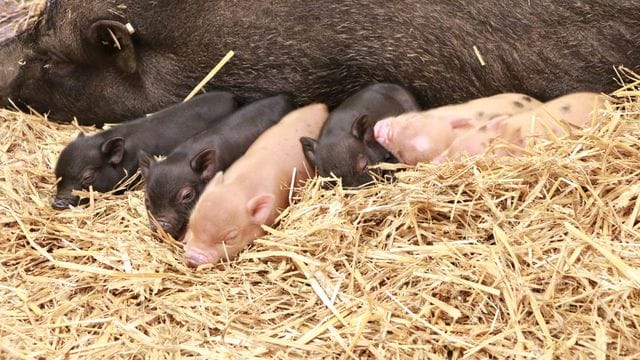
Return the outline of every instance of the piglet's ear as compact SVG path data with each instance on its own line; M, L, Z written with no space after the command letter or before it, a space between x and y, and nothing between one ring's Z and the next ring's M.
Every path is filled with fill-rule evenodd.
M222 171L219 171L213 178L210 182L210 184L217 186L222 184L224 180L224 175Z
M99 20L89 27L88 42L87 47L93 51L98 52L97 56L101 59L105 57L111 60L119 70L127 74L134 74L137 70L137 66L136 53L132 36L134 32L134 30L131 24L124 24L117 21L107 20Z
M507 121L510 117L507 115L502 115L492 118L487 124L487 129L490 131L496 132L500 132L504 129L503 128L507 123Z
M318 142L314 139L307 137L300 137L300 141L302 145L303 152L307 161L311 167L316 167L316 158L315 153Z
M149 170L152 165L155 161L152 156L151 156L144 151L143 150L139 150L138 155L138 161L139 167L144 178L146 179L148 178Z
M217 163L216 158L216 150L212 149L205 149L193 157L190 162L190 166L192 170L196 173L200 175L200 179L204 182L209 182L213 178L216 173L216 167Z
M354 121L352 125L351 132L353 136L362 141L366 144L371 144L377 142L375 139L374 129L374 125L369 120L368 116L366 114L360 116L356 119Z
M116 137L105 141L101 146L101 151L107 162L112 165L116 165L121 163L124 155L124 138L120 137Z
M264 195L259 195L251 199L247 204L247 208L249 212L252 222L259 225L265 224L275 205L275 196L271 194L262 194Z
M351 134L355 137L361 140L364 140L365 135L367 132L369 126L367 126L368 124L368 117L366 114L362 114L364 115L361 115L353 121L351 129Z

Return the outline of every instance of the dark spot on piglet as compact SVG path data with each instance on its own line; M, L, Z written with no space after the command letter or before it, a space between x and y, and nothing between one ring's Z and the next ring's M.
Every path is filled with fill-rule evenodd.
M571 105L569 104L562 106L560 109L562 113L566 113L565 114L570 112L571 110Z
M531 102L533 99L532 98L528 96L524 96L522 99L526 102Z
M518 101L514 101L513 104L514 104L516 108L522 108L524 107L524 103L523 105L522 103Z
M486 132L487 130L487 125L483 125L477 129L481 132Z

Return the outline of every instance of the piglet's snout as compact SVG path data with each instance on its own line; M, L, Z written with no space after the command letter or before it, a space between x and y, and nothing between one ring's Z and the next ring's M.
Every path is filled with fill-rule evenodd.
M54 198L51 202L51 205L54 209L59 210L63 210L67 209L71 206L75 206L78 205L79 201L79 197L73 196L69 196L71 197L58 197Z
M157 221L158 225L162 228L162 230L168 233L172 233L173 231L173 227L170 221L167 220L162 218L158 218ZM154 230L157 230L154 225L156 225L152 223L152 228L154 228Z
M67 209L70 205L71 204L67 201L63 199L56 198L52 200L51 204L54 209L58 210L62 210Z
M390 120L386 119L377 122L374 126L374 134L376 141L382 145L387 145L389 141L390 134L391 128Z
M189 267L196 267L204 264L213 263L214 259L210 256L199 250L195 249L187 249L185 254L186 262Z

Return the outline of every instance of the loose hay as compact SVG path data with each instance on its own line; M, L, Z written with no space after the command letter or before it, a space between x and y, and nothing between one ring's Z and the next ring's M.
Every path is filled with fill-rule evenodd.
M181 244L153 237L149 230L140 190L122 196L88 193L90 205L59 213L48 206L56 184L52 170L60 150L76 135L77 126L53 124L40 117L0 110L0 300L0 355L11 358L174 358L184 356L208 358L456 358L640 358L640 223L640 81L617 91L619 103L610 104L604 116L609 121L570 138L542 143L530 150L531 157L500 159L484 158L439 166L423 165L403 171L394 184L381 183L361 191L321 190L319 180L311 181L296 204L284 212L281 224L221 271L212 267L190 270L183 265ZM18 29L29 5L21 1L18 12L0 18L0 38Z
M283 213L281 224L221 271L207 266L194 271L184 267L181 245L168 239L158 240L150 233L140 190L121 195L89 193L90 205L59 213L48 206L56 184L52 170L60 150L76 135L77 126L53 124L44 118L0 110L0 225L0 355L13 358L175 358L179 356L249 358L508 358L640 358L640 223L640 90L637 81L617 93L622 102L610 105L604 115L609 121L570 138L540 144L531 150L531 157L502 159L484 158L436 166L427 164L404 170L394 184L380 183L363 191L321 190L319 180L311 181L296 204ZM20 29L37 10L33 2L13 2L10 13L0 1L0 40Z
M35 22L39 13L44 5L44 1L36 0L0 0L0 42L26 29Z
M489 157L438 166L425 164L399 173L396 184L380 183L363 191L321 190L319 180L311 181L297 203L283 213L281 225L222 270L209 267L191 270L184 266L180 244L154 238L148 229L142 193L136 190L123 196L89 193L91 204L59 213L48 206L56 183L52 172L58 153L76 134L77 126L54 124L41 117L2 111L0 129L0 223L3 227L0 243L0 353L12 358L174 358L179 356L248 358L253 357L282 358L332 357L351 358L637 358L640 354L640 228L640 91L637 86L620 89L621 103L607 105L607 122L560 141L539 143L529 157L496 159Z

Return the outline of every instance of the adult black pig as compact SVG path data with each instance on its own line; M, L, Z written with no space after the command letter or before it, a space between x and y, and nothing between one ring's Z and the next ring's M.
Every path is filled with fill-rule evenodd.
M331 112L329 117L323 126L318 140L307 137L300 138L301 145L305 156L310 165L316 166L318 175L326 177L332 174L342 179L342 186L353 187L362 185L372 180L368 167L383 161L395 161L394 156L375 140L373 129L376 122L385 118L399 115L406 112L415 111L419 109L412 94L402 87L394 84L380 83L368 86L352 95Z
M55 177L60 179L57 185L57 192L52 202L53 208L61 210L78 204L79 197L72 194L72 190L87 189L92 186L95 191L104 192L112 190L118 183L133 176L138 168L138 151L142 150L155 155L165 155L187 139L212 126L222 118L234 111L237 105L233 94L226 92L212 92L196 97L187 102L175 105L152 115L114 127L91 136L86 136L82 133L62 151L55 167Z
M288 95L278 95L248 104L219 122L213 127L195 136L174 149L164 160L157 162L150 156L143 152L139 154L140 169L145 180L145 203L148 211L157 221L164 231L178 239L183 235L192 209L207 184L218 171L223 171L242 155L261 133L276 123L294 108ZM151 226L154 231L155 227L151 221Z
M0 46L0 97L26 103L58 120L69 120L76 115L82 123L113 122L133 118L181 100L229 49L236 50L236 57L213 79L214 86L229 89L247 100L278 92L293 93L298 104L321 100L333 107L355 90L373 82L390 82L405 85L419 97L422 105L433 107L503 92L521 92L544 101L573 91L607 91L615 88L613 66L624 65L640 72L640 14L637 0L545 1L356 0L278 1L247 0L243 1L97 0L51 0L34 29ZM474 46L486 63L483 67Z

